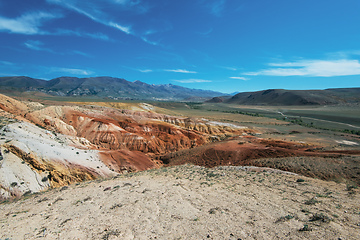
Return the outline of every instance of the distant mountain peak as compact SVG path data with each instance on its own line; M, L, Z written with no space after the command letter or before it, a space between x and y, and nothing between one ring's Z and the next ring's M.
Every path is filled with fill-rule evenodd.
M225 94L219 92L204 90L187 88L171 84L156 85L154 84L150 85L139 80L132 82L126 80L122 78L118 78L105 76L82 78L63 76L48 81L39 79L35 79L27 77L0 77L0 92L5 92L10 90L23 91L38 91L53 95L66 96L87 96L103 98L118 99L161 100L182 100L196 97L200 98L209 99L216 96L220 96Z

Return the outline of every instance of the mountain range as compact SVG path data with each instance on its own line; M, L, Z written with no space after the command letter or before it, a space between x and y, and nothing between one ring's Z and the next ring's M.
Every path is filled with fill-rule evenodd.
M220 102L232 104L249 105L326 105L348 103L356 103L360 102L360 88L333 88L335 89L315 90L296 90L274 89L252 92L245 92L239 93L233 96L216 97L206 102L216 103L220 103Z
M22 92L27 91L38 91L57 96L87 96L103 98L120 99L172 100L203 99L224 95L223 93L212 91L187 88L171 84L159 85L152 85L139 81L131 82L121 78L107 77L91 77L87 78L67 77L61 77L49 80L36 79L24 76L16 76L14 77L0 77L0 91L4 93L8 91L18 91Z
M28 91L37 91L56 96L79 96L86 97L105 98L123 100L129 99L140 100L195 101L205 101L215 103L224 103L246 105L325 105L349 103L356 103L360 102L360 88L337 88L321 90L299 90L271 89L253 92L240 92L229 95L219 92L207 90L193 89L183 87L171 84L166 84L158 85L145 83L138 80L133 82L128 81L122 78L106 77L108 76L98 77L81 78L73 77L61 77L50 80L37 79L24 76L14 76L12 77L0 77L0 92L5 93L11 91L23 92Z

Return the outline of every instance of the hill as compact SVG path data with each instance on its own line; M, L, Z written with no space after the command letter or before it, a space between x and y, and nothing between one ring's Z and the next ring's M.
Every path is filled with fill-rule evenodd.
M351 103L355 103L360 102L360 88L343 88L341 89L311 90L294 90L276 89L272 89L254 92L245 92L239 93L232 97L226 100L225 98L223 101L225 103L245 105L327 105L334 104ZM219 102L219 98L215 97L207 102Z
M171 84L161 85L152 85L139 81L131 82L121 78L105 77L75 78L77 77L60 77L48 81L44 80L21 76L15 77L0 77L0 90L3 94L9 91L18 91L22 92L27 91L37 91L58 96L84 96L115 99L164 100L179 100L190 99L195 97L200 98L211 98L217 96L223 95L222 93L213 91L194 89L187 88Z

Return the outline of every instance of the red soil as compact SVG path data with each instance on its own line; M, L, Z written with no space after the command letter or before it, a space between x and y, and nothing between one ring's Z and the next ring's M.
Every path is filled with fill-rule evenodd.
M122 150L116 151L105 151L100 153L101 160L111 169L115 170L117 172L121 172L128 171L126 172L142 171L158 167L148 156L141 152L136 151Z
M318 151L315 147L297 143L283 141L262 139L258 138L246 138L246 141L240 140L231 140L203 146L188 153L173 155L169 154L162 157L168 165L176 165L188 163L209 167L213 167L221 165L253 165L255 159L278 158L302 156L321 157L339 157L345 154L360 155L360 151Z

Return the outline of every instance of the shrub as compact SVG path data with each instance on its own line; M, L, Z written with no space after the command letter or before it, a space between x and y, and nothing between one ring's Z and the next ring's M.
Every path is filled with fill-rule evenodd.
M321 202L317 200L318 199L312 198L309 200L305 201L305 203L303 204L310 205L316 205L314 204Z
M311 228L306 224L305 223L303 227L298 230L300 231L311 231Z
M311 217L309 221L320 221L326 223L330 222L331 219L327 216L325 214L321 213L319 214L317 213L315 214Z

